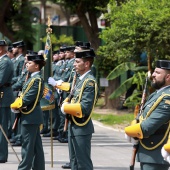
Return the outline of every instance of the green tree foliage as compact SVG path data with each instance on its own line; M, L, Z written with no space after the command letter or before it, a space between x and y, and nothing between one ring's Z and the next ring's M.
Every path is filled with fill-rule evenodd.
M0 28L0 32L10 40L12 41L19 40L23 40L28 43L32 43L35 41L33 37L34 31L31 25L32 24L30 20L31 14L30 15L31 4L29 0L9 0L3 1L5 0L0 0L0 5L1 3L0 9L1 13L0 18L0 23L1 27Z
M110 0L108 7L108 12L105 16L110 23L110 27L108 27L102 32L101 37L104 41L104 45L100 47L98 53L101 57L100 58L101 61L106 61L99 65L103 72L107 73L111 72L108 77L109 80L111 80L117 76L113 77L114 71L113 69L122 63L127 62L131 62L136 63L136 66L140 66L140 56L142 52L146 52L148 56L152 58L152 62L158 59L170 59L170 12L169 14L170 6L170 1L162 0L130 0L118 4L116 0ZM123 83L109 98L114 98L120 95L127 90L130 84L137 84L137 88L134 92L134 95L127 100L133 103L139 103L141 95L142 90L142 86L144 83L146 75L146 69L144 73L140 70L134 72L134 76L130 79ZM112 69L110 69L110 65L112 62ZM124 68L125 72L127 69L125 66ZM118 76L117 72L114 73ZM128 70L131 70L130 66Z
M111 80L116 78L125 72L130 70L131 71L135 74L134 75L128 79L123 82L109 97L110 99L114 99L126 93L129 88L134 84L136 84L136 88L133 93L133 95L128 98L127 97L126 103L125 101L126 106L135 106L135 105L140 103L141 99L141 96L146 77L147 66L138 66L134 63L130 62L125 62L115 67L115 69L111 71L109 75L108 74L107 79Z
M77 16L78 16L89 41L91 42L92 46L95 50L98 49L98 48L100 44L99 34L99 30L98 26L97 19L101 14L101 12L100 8L106 8L107 4L108 4L109 0L94 0L96 1L88 0L52 0L62 5L66 8L68 8L70 9L72 14L77 14Z
M59 38L55 37L57 36L53 34L51 34L51 42L53 46L53 51L58 50L62 45L66 45L69 46L74 45L74 41L72 36L67 36L64 34L59 36ZM46 40L47 37L46 36L42 39L42 43L43 41L45 44Z
M104 58L100 59L111 61L110 62L104 63L106 71L110 71L107 66L108 63L113 63L113 68L118 64L128 61L133 61L139 64L140 60L140 55L143 50L150 54L152 58L169 58L170 54L170 13L168 12L170 9L170 1L162 0L130 0L125 3L122 3L121 6L117 6L116 0L110 0L108 7L110 12L105 16L110 22L111 26L102 31L101 37L104 41L105 45L100 47L99 54Z

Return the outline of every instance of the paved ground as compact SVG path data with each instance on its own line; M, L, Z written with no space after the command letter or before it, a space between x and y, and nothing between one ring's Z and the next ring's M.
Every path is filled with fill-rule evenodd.
M105 126L103 126L94 120L95 128L95 134L93 135L92 142L92 159L94 166L94 170L129 170L128 166L129 166L130 159L132 151L132 147L131 144L127 143L125 139L124 138L124 134L125 133L120 130L116 130ZM54 169L58 170L62 170L61 165L62 165L69 160L68 153L68 145L66 144L62 144L56 141L53 142L53 154L51 152L51 142L50 138L42 138L43 142L44 149L46 162L46 170L50 170ZM7 170L16 170L18 166L18 160L9 145L9 155L8 162L0 165L0 169ZM20 147L16 147L14 148L20 159L21 148ZM139 170L139 165L137 162L135 166L135 170ZM53 155L53 165L52 166L51 159L51 155Z

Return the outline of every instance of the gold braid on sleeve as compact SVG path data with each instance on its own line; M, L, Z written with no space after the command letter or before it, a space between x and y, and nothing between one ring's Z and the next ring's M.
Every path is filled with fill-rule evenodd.
M37 104L41 89L41 79L39 78L33 78L28 85L28 86L22 95L22 92L20 97L23 98L24 96L30 89L34 83L35 79L39 79L39 83L38 92L33 106L32 109L27 112L22 110L22 108L18 109L22 112L20 113L26 114L30 114L34 109L36 105Z

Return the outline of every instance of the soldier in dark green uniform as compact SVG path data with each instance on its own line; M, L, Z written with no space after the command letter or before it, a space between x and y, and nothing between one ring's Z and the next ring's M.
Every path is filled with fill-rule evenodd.
M25 43L22 41L17 41L19 42L15 42L11 45L13 45L13 53L15 57L14 68L14 76L12 82L13 80L12 84L13 84L18 81L18 77L21 75L24 63L24 53L23 55L24 51Z
M7 56L8 54L8 56L11 60L13 63L15 60L15 58L13 52L13 46L8 46Z
M7 51L7 45L5 41L4 40L0 40L0 115L1 113L0 119L0 123L2 127L6 134L7 136L8 134L8 122L9 116L11 112L10 105L14 100L14 98L12 90L11 85L13 74L13 64L9 57L6 55ZM0 133L0 163L4 163L7 162L8 156L8 145L6 140L1 130Z
M158 60L156 63L156 67L152 75L152 86L157 90L149 96L148 99L143 108L142 114L139 118L139 123L133 123L132 125L125 128L126 137L134 141L132 137L138 138L140 140L135 140L135 144L139 142L139 147L137 155L137 159L140 163L141 169L144 170L168 170L169 166L169 163L165 161L161 154L161 150L165 143L166 144L168 139L170 127L170 122L169 124L170 118L170 61L166 60Z
M97 99L97 94L98 90L96 81L94 77L91 73L91 68L95 55L93 49L89 49L87 50L83 50L75 52L76 56L74 66L76 73L79 74L79 78L73 80L72 89L70 94L65 100L62 105L61 110L63 114L68 114L67 118L69 119L68 130L69 158L70 156L71 170L77 170L81 169L84 170L93 170L93 164L91 158L91 143L92 133L94 133L94 127L91 118L92 111ZM71 85L72 84L64 82L60 85L56 84L56 88L64 90L70 89ZM74 85L75 82L75 87Z
M8 126L8 138L10 139L12 136L12 123L11 116L13 115L12 111L9 115ZM8 56L14 64L15 60L15 57L14 57L12 49L13 49L13 46L8 46L7 56Z
M12 80L12 85L16 83L21 75L24 68L24 60L25 62L24 56L25 44L23 41L17 41L12 44L13 48L12 50L15 57L15 59L13 63L14 63L14 72ZM17 135L15 135L15 139L16 139L15 143L12 143L12 146L21 146L21 137L20 124L19 122L17 129ZM19 93L18 89L17 91L13 91L14 95L14 96L16 99Z
M26 65L27 69L31 74L31 76L23 86L22 91L20 98L16 99L14 103L11 104L11 108L14 109L19 109L21 113L21 124L22 146L22 160L18 166L18 170L26 170L30 169L41 170L45 170L45 164L44 155L41 137L40 134L40 126L43 122L43 116L40 104L40 101L43 95L44 85L44 83L41 77L41 73L40 72L41 68L45 65L44 57L41 55L29 55L28 57L27 55L28 61Z
M18 77L18 81L12 85L13 92L14 91L21 91L22 87L25 82L26 81L27 81L29 74L28 70L26 68L26 63L28 62L27 57L29 55L37 54L38 53L31 51L33 50L27 50L26 54L24 58L25 58L24 65L23 65L24 67L20 76ZM20 137L20 132L19 134L17 133L21 131L20 130L20 123L18 127L17 125L17 128L13 130L10 141L11 142L13 146L21 146ZM16 115L12 112L11 119L11 123L12 123L11 127L13 125Z

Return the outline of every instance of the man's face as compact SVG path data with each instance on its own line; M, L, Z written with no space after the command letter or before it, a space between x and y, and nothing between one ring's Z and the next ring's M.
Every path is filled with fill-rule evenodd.
M83 75L86 71L87 66L88 68L87 62L84 62L83 59L79 58L76 58L74 64L73 65L75 69L75 70L78 74Z
M64 52L60 52L59 56L60 58L60 60L65 58L65 53Z
M59 54L54 54L53 57L53 61L58 61L59 59Z
M152 84L151 82L152 87L156 88L154 89L159 89L165 86L166 82L166 80L167 74L165 70L160 68L155 68L155 69L152 75Z
M68 51L66 51L65 56L66 59L69 59L74 58L74 52Z
M19 52L18 51L18 48L13 48L12 50L15 57Z

